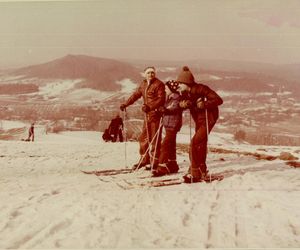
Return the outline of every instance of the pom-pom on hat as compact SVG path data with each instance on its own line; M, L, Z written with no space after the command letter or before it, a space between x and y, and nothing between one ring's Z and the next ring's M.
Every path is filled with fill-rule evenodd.
M189 86L196 84L194 80L194 76L193 75L187 66L184 66L177 79L177 80L179 83L183 83Z
M169 80L171 81L167 81L166 84L168 88L169 88L171 92L176 93L178 93L179 84L180 83L174 80Z

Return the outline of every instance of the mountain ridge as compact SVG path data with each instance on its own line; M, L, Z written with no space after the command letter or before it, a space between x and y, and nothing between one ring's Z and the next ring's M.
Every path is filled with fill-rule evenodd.
M126 78L130 78L134 81L139 81L140 75L137 69L128 63L110 59L81 55L66 55L66 56L44 63L25 67L11 71L10 74L20 75L24 75L24 78L31 78L35 77L45 79L82 79L82 82L77 87L81 88L85 87L98 90L109 91L120 90L121 86L116 83Z
M225 60L211 60L201 59L182 62L176 61L155 61L137 60L121 61L113 59L89 56L85 55L74 55L70 54L63 57L44 63L20 68L9 72L9 76L15 77L15 83L19 83L18 80L25 79L24 83L29 83L38 85L44 83L43 79L83 79L74 86L75 89L86 88L103 91L120 91L122 88L121 80L128 79L135 83L140 82L142 78L141 73L146 65L154 65L157 69L157 77L163 81L172 79L176 79L183 65L188 65L193 73L197 82L204 83L214 89L219 90L239 92L250 91L251 93L268 92L277 92L281 90L293 92L298 98L300 94L300 64L279 65L268 63L244 62ZM6 84L5 80L0 84ZM10 86L4 86L6 89Z

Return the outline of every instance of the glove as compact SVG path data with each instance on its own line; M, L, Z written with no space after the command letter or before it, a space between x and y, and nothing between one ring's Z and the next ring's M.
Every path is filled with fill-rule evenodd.
M125 104L121 104L120 106L120 110L123 111L125 110L127 106Z
M162 115L166 114L167 109L165 108L167 107L161 106L158 108L158 112Z
M198 109L205 109L205 103L203 99L201 98L200 97L197 101L196 105Z
M190 91L191 88L187 85L183 83L179 83L177 91L181 93L191 92Z
M192 102L189 100L183 100L179 102L179 106L184 109L190 108L192 106Z
M150 111L150 107L146 104L143 104L142 109L143 112L148 113Z

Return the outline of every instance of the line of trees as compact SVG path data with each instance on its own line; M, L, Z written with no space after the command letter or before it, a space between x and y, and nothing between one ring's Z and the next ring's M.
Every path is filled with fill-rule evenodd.
M22 94L38 92L39 88L37 85L33 84L0 84L0 93L3 94L9 94L7 95L16 94Z
M247 133L243 130L237 130L234 134L234 139L240 142L245 141L251 144L262 145L278 145L295 146L299 146L300 144L300 137L294 137L282 135L275 134L268 132L247 132Z

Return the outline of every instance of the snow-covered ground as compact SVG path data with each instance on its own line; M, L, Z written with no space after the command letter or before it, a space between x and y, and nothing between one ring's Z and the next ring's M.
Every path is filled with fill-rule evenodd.
M120 81L117 81L117 84L121 85L122 89L121 92L126 93L131 93L137 88L137 84L136 84L129 79L124 79Z
M26 97L36 97L36 95L40 95L44 100L49 101L60 101L74 103L74 102L83 104L87 103L103 101L104 99L113 97L113 96L125 94L132 93L137 86L132 80L128 79L124 79L115 83L121 85L122 90L118 92L114 91L102 91L89 88L76 88L76 84L84 81L84 79L51 79L27 78L21 79L25 76L12 76L0 75L0 82L5 82L5 84L27 84L29 83L38 84L39 86L38 92L28 93ZM9 100L16 97L12 95L2 95L0 94L2 99L5 98Z
M235 91L228 91L220 90L219 89L218 94L223 97L234 96L249 96L253 93L249 92Z
M7 130L13 128L19 128L27 126L28 124L25 123L20 121L16 121L4 120L0 120L0 129Z
M45 99L47 99L50 97L55 97L64 93L74 88L74 86L78 83L82 81L82 79L78 79L74 80L60 80L50 81L46 84L40 87L39 90L39 94L44 96Z
M221 182L189 184L155 188L147 186L141 188L140 183L148 183L151 179L147 170L129 174L101 177L83 174L80 170L95 170L121 168L134 164L138 158L138 146L137 142L117 143L104 143L99 132L69 132L60 134L37 134L35 142L7 141L0 141L0 248L64 248L165 249L234 248L300 248L300 178L299 169L289 167L282 160L267 161L236 153L209 153L208 164L211 173L223 173L225 177ZM269 147L242 145L234 143L229 135L213 133L210 139L210 147L279 155L281 151L287 151L300 158L299 148L285 147ZM180 173L169 178L181 177L188 167L188 154L178 151L178 161L181 167ZM188 142L188 135L179 135L180 142Z

